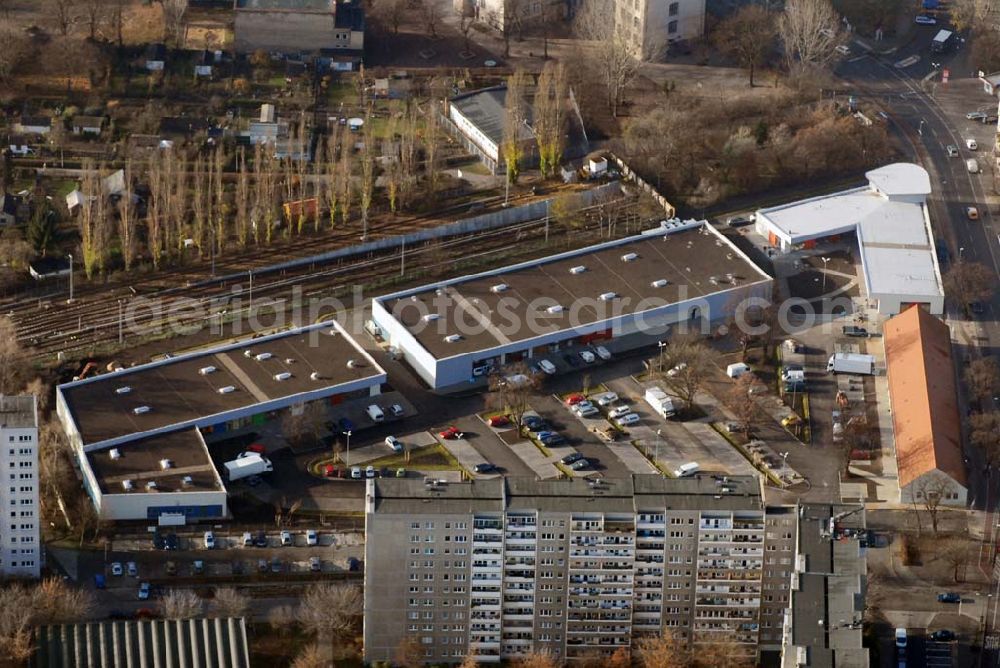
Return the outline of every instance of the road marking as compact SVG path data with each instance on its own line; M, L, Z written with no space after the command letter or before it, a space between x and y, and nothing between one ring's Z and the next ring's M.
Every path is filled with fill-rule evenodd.
M865 59L869 57L868 53L863 55L857 56L852 58L847 61L848 63L852 63L860 61Z
M893 66L899 69L903 69L912 65L920 61L920 55L913 55L896 62Z

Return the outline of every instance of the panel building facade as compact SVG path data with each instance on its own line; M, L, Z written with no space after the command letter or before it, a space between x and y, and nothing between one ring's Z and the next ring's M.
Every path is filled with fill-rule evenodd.
M407 480L370 480L366 501L365 660L389 660L403 641L417 642L428 662L457 662L471 652L486 663L542 651L566 660L610 654L642 635L657 635L665 628L689 646L734 642L749 654L779 650L794 556L796 526L794 507L764 507L757 478L699 477L673 480L653 475L620 479L543 481L515 478L448 484Z
M16 396L0 396L0 480L0 511L6 522L0 526L0 577L39 578L41 564L41 550L39 526L38 434L36 403L34 395Z

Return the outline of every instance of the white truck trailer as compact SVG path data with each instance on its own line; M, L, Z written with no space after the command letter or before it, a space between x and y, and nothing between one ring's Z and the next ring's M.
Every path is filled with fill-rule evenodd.
M257 453L252 452L248 452L233 461L225 462L224 466L227 480L231 482L245 478L250 476L273 471L273 464L266 458Z
M864 375L875 375L875 360L874 356L866 354L848 353L836 353L829 358L827 369L828 372Z
M644 399L653 409L659 415L664 418L668 418L674 416L677 412L677 406L672 398L667 395L660 387L650 387L645 392Z

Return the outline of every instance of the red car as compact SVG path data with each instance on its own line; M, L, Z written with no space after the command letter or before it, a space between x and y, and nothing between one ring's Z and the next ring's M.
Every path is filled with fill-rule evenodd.
M584 396L580 394L573 394L568 397L565 402L567 406L572 406L577 404L585 400Z
M440 432L439 431L439 436L444 439L452 440L453 439L460 439L464 437L464 434L454 426L450 426Z
M254 452L260 454L265 454L266 451L264 446L259 443L255 443L250 445L245 449L249 452Z
M489 418L488 422L489 426L494 427L505 427L511 424L510 420L504 415L498 415Z
M329 464L324 467L324 476L329 478L330 477L336 477L337 472L335 466Z

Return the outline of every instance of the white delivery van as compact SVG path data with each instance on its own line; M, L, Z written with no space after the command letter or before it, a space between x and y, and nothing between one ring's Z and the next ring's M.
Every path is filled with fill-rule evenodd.
M382 422L384 419L384 414L382 410L378 405L373 404L366 407L366 412L368 416L372 421L377 422Z
M967 159L966 162L967 171L971 174L975 174L979 172L979 162L975 159Z
M700 465L696 462L690 462L681 465L680 467L673 472L675 477L687 477L697 473L700 469Z
M731 378L736 379L745 374L750 372L750 368L747 364L741 362L727 365L726 373Z

